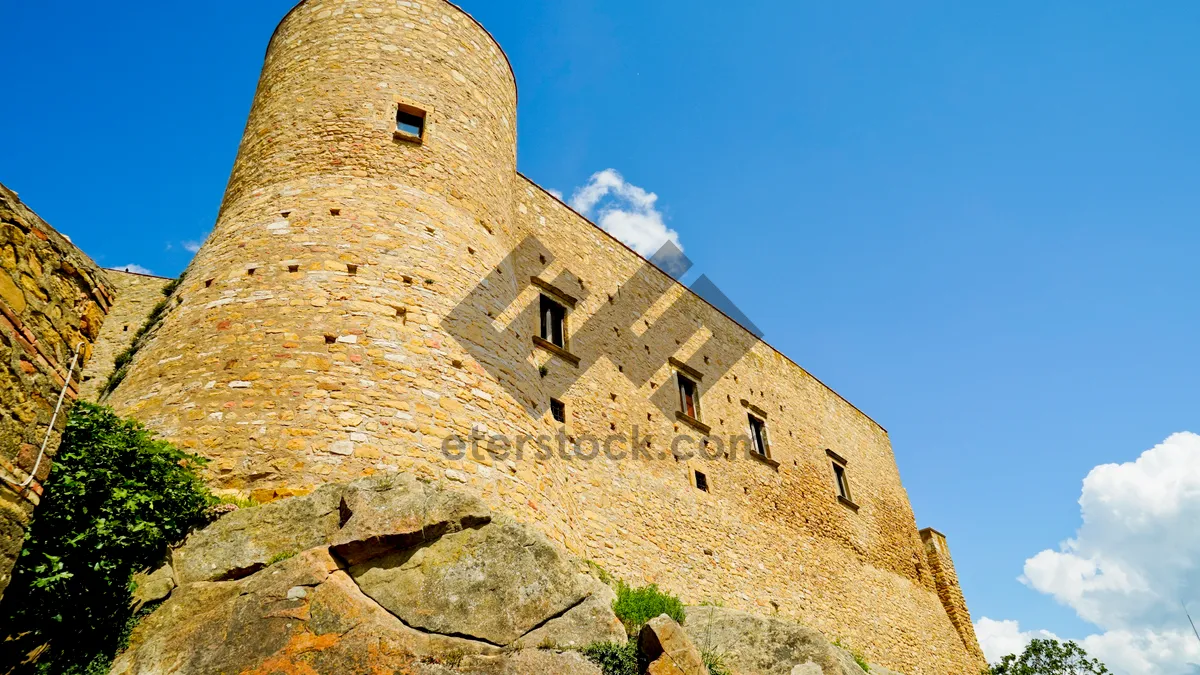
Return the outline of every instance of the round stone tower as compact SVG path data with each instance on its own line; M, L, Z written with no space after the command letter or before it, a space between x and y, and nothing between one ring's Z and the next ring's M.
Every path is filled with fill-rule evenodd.
M443 438L478 425L514 431L536 424L504 390L439 327L442 319L492 272L491 290L471 295L474 301L512 297L518 283L510 253L517 245L511 224L515 172L516 86L510 64L492 37L471 17L445 0L307 0L287 14L270 42L254 103L215 228L186 273L161 323L133 361L127 376L108 400L118 411L138 417L165 437L214 460L208 469L218 487L282 494L384 470L412 470L414 462L437 462ZM518 363L528 358L528 345L482 329L476 337L487 353ZM516 373L517 389L538 390L535 366Z

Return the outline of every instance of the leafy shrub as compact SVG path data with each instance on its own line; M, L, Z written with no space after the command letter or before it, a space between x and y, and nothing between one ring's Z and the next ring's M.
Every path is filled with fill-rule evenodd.
M0 624L20 629L22 636L17 645L50 645L37 664L38 672L57 675L88 675L107 672L108 664L127 637L125 630L131 618L130 597L132 574L159 563L168 545L182 539L191 528L204 522L206 509L215 502L195 471L205 461L153 438L139 423L119 418L108 408L80 402L72 408L53 469L0 610Z
M638 588L634 588L622 581L618 581L616 588L617 598L612 607L616 615L622 622L630 636L635 636L648 621L664 613L681 625L685 619L685 608L679 598L663 592L654 584Z
M605 675L638 675L648 664L638 648L636 643L632 641L624 645L612 642L595 643L582 650L583 655L598 666Z
M1090 658L1084 649L1074 642L1061 642L1054 640L1033 640L1020 656L1010 655L1005 657L988 671L993 675L1110 675L1110 671L1100 661Z

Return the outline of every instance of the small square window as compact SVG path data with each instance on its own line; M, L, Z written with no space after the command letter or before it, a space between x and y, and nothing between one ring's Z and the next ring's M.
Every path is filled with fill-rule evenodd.
M751 414L748 415L752 444L752 451L764 458L769 457L765 421Z
M695 471L695 480L697 489L707 492L709 491L709 487L706 475L699 471Z
M565 405L562 401L552 398L550 401L550 411L553 419L558 422L565 423L566 419Z
M681 373L677 373L677 378L679 387L681 412L695 420L699 420L698 388L695 382Z
M395 137L407 140L421 141L425 130L426 114L423 110L403 104L398 104L397 109Z
M558 347L566 349L565 334L566 308L543 294L540 298L540 337L546 341Z

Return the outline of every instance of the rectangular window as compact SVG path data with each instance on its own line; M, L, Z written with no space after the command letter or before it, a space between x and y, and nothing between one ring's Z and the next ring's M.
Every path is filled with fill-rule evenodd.
M700 490L707 492L709 491L709 488L706 475L699 471L695 471L695 475L696 487Z
M543 294L540 297L540 315L541 319L540 332L540 337L546 341L560 348L566 349L565 338L565 330L566 308Z
M398 103L397 111L395 136L407 140L422 141L425 128L426 115L424 111L414 107Z
M748 415L754 452L764 458L769 457L765 424L765 421L751 414Z
M833 466L837 490L840 497L850 502L850 496L848 480L845 467L835 462Z
M679 387L681 410L686 416L699 420L698 395L697 386L695 382L678 372L677 377Z
M555 421L562 423L566 422L565 404L561 401L553 398L550 401L550 409L552 417Z
M847 460L831 450L826 450L827 455L832 462L835 490L837 494L838 501L852 510L857 511L858 507L853 502L849 483L847 466L848 464Z

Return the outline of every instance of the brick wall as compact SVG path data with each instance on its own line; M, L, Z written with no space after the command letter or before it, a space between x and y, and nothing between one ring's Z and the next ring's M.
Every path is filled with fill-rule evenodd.
M10 580L10 571L22 546L24 533L42 493L41 483L48 474L66 416L60 414L50 437L46 457L37 468L32 484L23 490L13 485L22 483L33 469L76 347L81 346L80 362L67 393L66 405L79 396L79 372L91 353L105 317L113 303L114 287L96 264L19 201L17 194L0 185L0 411L0 483L0 595Z

